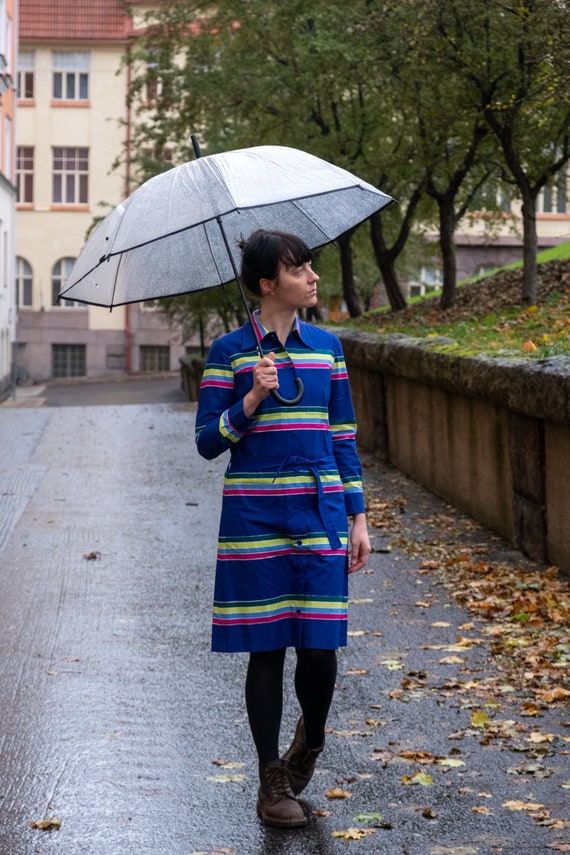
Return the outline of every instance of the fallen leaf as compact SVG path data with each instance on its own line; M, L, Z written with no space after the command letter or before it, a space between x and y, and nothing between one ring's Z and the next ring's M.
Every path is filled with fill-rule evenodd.
M544 734L540 732L532 732L528 737L527 741L537 744L541 744L547 742L549 743L553 741L554 737L554 734Z
M471 717L471 723L472 727L481 728L485 726L489 722L489 717L487 713L480 711L474 711Z
M472 812L475 813L485 815L492 815L493 813L492 809L489 808L484 806L475 806L477 807L472 807Z
M60 819L52 818L48 819L30 822L30 827L36 829L47 831L60 829L62 822Z
M437 818L437 814L430 808L425 808L422 812L422 817L423 817L427 819L435 819Z
M503 803L501 807L505 807L512 811L521 811L525 810L529 811L534 810L538 810L544 808L544 805L540 804L541 803L524 802L516 800L510 800Z
M241 774L232 775L228 774L226 775L210 776L206 778L209 782L218 783L237 783L242 782L246 780L246 776Z
M403 776L401 779L401 783L404 785L414 785L429 786L433 784L433 778L428 774L420 772L416 772L413 776Z
M242 768L245 764L238 762L233 762L223 759L217 759L212 761L213 765L220 766L226 768Z
M98 551L93 551L89 553L88 553L83 556L85 560L96 560L100 558L102 554Z
M454 758L440 758L435 761L437 765L450 768L457 768L465 765L465 762L462 760Z
M321 809L317 809L312 811L312 814L319 817L327 817L332 815L332 811L328 810Z
M549 703L570 698L570 691L561 687L557 687L553 689L539 689L535 690L535 694L542 700Z
M404 667L402 663L397 660L389 659L384 660L380 660L379 664L384 666L390 671L403 670Z
M367 836L368 835L376 833L375 829L368 829L350 828L345 831L340 831L332 832L332 836L336 838L341 838L349 840L357 840Z
M441 664L447 664L451 665L460 664L464 664L466 659L456 656L448 656L450 657L445 657L438 662Z
M350 798L353 794L351 792L344 790L341 788L338 787L334 788L330 788L326 791L325 796L330 800Z
M570 842L565 842L559 841L561 842L550 843L552 844L546 844L546 848L549 848L557 851L570 852Z

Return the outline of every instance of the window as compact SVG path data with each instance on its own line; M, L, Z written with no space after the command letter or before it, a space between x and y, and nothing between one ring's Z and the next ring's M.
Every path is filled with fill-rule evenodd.
M16 199L18 204L33 204L34 200L34 147L18 146L17 150L16 173L16 180L17 194Z
M58 101L87 101L89 97L89 77L90 57L89 52L53 52L53 100Z
M169 346L140 346L140 370L143 372L161 372L170 370L170 350Z
M159 69L160 68L158 60L159 55L158 51L155 51L156 56L156 60L152 60L147 63L144 97L147 104L155 104L161 95L163 87Z
M88 148L71 148L55 147L53 151L53 185L52 200L54 205L88 205Z
M538 212L547 213L555 213L562 214L566 213L567 207L567 174L566 169L562 169L557 175L555 185L550 187L546 186L539 195L537 202L537 208Z
M18 257L16 261L16 307L27 307L32 306L33 298L33 277L31 265L25 259Z
M35 70L35 55L33 51L22 51L19 55L18 60L17 83L17 92L19 99L26 100L32 100L34 96Z
M436 290L442 286L442 270L432 265L426 265L422 267L418 278L411 281L410 286L410 297L424 296Z
M10 117L5 116L4 121L4 148L3 146L4 158L3 171L5 176L9 177L10 180L13 181L13 154L12 131L12 121Z
M52 378L81 377L86 376L86 346L82 344L68 345L56 344L52 344Z
M51 281L52 287L52 305L62 307L72 307L77 306L82 307L86 304L80 302L67 299L58 300L58 295L70 274L75 262L75 258L67 257L59 260L52 268L52 277Z

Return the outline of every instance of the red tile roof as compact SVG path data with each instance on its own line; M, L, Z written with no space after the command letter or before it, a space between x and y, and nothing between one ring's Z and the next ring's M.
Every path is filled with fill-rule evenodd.
M121 0L68 0L20 0L19 9L19 35L21 40L64 40L112 42L125 40L131 31L132 24L126 9L127 3Z

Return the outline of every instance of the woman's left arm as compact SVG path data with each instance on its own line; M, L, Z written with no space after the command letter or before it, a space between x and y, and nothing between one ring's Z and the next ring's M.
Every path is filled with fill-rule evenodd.
M350 548L348 573L353 573L364 568L366 566L371 549L370 539L368 533L366 517L365 513L358 513L353 516L353 522L350 534Z

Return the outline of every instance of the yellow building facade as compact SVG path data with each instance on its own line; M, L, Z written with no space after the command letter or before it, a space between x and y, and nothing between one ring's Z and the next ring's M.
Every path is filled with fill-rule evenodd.
M9 395L15 378L12 372L13 356L17 326L16 301L14 289L15 205L15 99L18 9L17 0L0 0L0 401Z
M20 14L18 120L17 131L17 219L16 276L18 299L18 374L21 381L54 378L115 375L124 372L176 370L185 349L156 310L137 305L109 310L57 300L57 295L97 218L101 218L128 194L128 159L125 147L128 140L130 118L127 106L129 68L122 62L132 33L132 21L122 0L93 0L87 7L72 0L21 0Z

